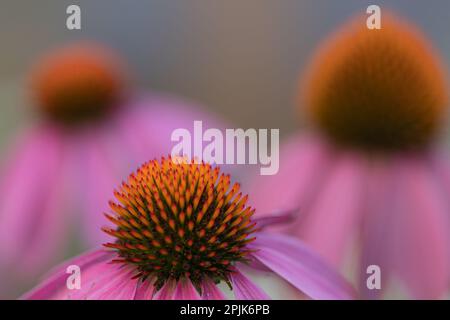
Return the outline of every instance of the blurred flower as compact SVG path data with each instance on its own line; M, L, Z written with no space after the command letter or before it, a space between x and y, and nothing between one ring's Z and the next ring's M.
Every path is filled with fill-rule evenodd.
M264 212L299 206L300 218L284 230L303 239L332 263L342 265L349 262L356 266L361 294L367 298L375 298L395 282L401 284L412 298L439 298L447 290L449 282L449 211L450 163L433 141L445 116L447 104L447 90L441 66L420 33L412 26L391 15L383 13L382 30L368 30L363 19L356 19L335 35L316 56L304 83L303 102L316 129L306 135L293 137L285 144L280 157L280 170L277 176L256 178L254 204ZM366 285L368 265L378 265L381 269L382 290L369 290Z
M47 280L25 297L32 299L225 299L224 293L215 285L224 281L233 291L236 299L269 299L268 295L243 274L243 270L255 269L255 264L284 278L296 288L310 297L318 299L350 299L353 293L351 286L307 248L298 241L285 236L265 234L256 228L257 224L251 218L255 210L245 205L249 196L243 196L238 183L231 185L230 175L220 174L220 169L204 163L199 164L180 159L164 158L160 161L154 160L145 164L129 177L114 194L118 202L109 202L113 214L104 214L116 227L103 227L104 231L113 237L114 241L106 243L105 247L113 250L101 249L83 255L64 264ZM66 285L67 275L65 268L70 265L79 265L82 279L80 290L69 290Z
M8 287L8 282L17 289L18 283L27 283L43 270L62 258L62 253L71 245L73 250L73 240L78 238L78 246L85 247L102 243L105 239L98 231L102 223L102 212L112 186L118 182L123 173L135 168L149 157L170 152L172 131L177 128L191 128L193 120L201 120L215 127L220 127L220 122L198 108L170 97L132 92L127 85L126 76L120 61L105 49L93 44L86 43L68 46L46 56L37 66L31 76L33 103L42 119L24 132L13 145L14 150L7 157L0 181L0 274L1 291L7 292L7 297L12 297L14 289Z

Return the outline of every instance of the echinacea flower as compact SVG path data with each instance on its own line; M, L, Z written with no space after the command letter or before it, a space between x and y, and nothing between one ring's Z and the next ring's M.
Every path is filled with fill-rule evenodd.
M112 213L105 214L115 227L104 227L103 231L112 236L114 240L105 244L105 248L87 253L58 267L54 274L23 298L30 299L160 299L225 299L224 293L216 286L220 282L225 283L231 288L236 299L268 299L269 295L245 275L244 271L266 269L280 276L309 297L317 299L349 299L353 297L353 288L300 241L281 235L269 235L262 232L252 217L255 210L246 205L248 197L239 192L239 183L232 184L229 175L221 174L219 167L213 168L210 164L190 162L185 159L169 159L155 160L146 163L128 178L114 194L117 201L109 203ZM73 264L80 268L81 283L78 289L69 289L66 284L68 276L65 268Z
M256 178L254 204L263 212L299 206L302 212L298 220L283 230L304 240L330 262L340 266L356 266L360 291L363 297L374 299L394 284L410 298L438 298L443 296L449 285L449 258L450 161L434 141L447 112L447 86L440 63L423 36L412 26L391 15L384 13L380 30L367 30L364 19L356 19L336 34L318 53L304 82L303 103L314 127L309 134L293 136L285 145L280 155L280 170L277 176ZM381 290L367 288L367 267L371 265L379 266L381 271Z
M42 59L31 74L32 103L40 118L12 144L12 153L6 156L0 181L0 291L6 291L6 297L13 297L13 287L17 288L62 258L61 253L70 245L73 249L73 239L78 239L77 246L88 247L101 244L105 237L97 232L103 222L102 212L110 190L122 176L150 157L163 153L170 153L172 130L179 128L191 128L194 120L201 120L214 127L221 127L220 122L197 107L168 96L133 92L127 84L125 72L118 58L113 56L108 50L92 43L80 43L57 50Z

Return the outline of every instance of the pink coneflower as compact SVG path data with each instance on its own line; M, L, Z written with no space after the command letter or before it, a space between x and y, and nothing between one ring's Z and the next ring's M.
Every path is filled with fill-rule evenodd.
M181 159L164 159L160 161L154 160L145 164L129 177L114 194L118 202L109 202L112 213L104 215L116 226L102 229L115 240L104 244L105 248L85 254L62 265L44 282L25 296L26 299L225 299L224 293L216 286L221 282L227 284L232 290L236 299L268 299L269 295L245 275L245 271L266 269L280 276L309 297L317 299L350 299L354 295L351 286L298 240L279 235L269 235L262 232L252 217L255 210L246 205L248 196L242 194L238 183L232 184L229 175L221 174L219 168L213 168L208 164L191 162ZM78 265L81 271L81 287L77 290L68 290L66 283L68 276L65 269L70 265Z
M147 159L162 153L170 153L172 131L177 128L191 128L194 120L201 120L217 128L220 123L198 109L176 99L152 94L143 95L130 92L120 61L107 50L96 45L86 43L69 46L56 51L43 58L31 74L32 101L41 119L22 134L13 146L12 154L8 155L2 171L0 182L0 290L8 290L8 282L15 287L55 263L70 241L77 238L83 247L101 244L106 238L97 232L103 221L102 212L112 186L119 181L121 176ZM10 289L7 296L11 296L14 290Z
M300 206L301 217L286 231L303 239L331 262L337 264L356 261L361 292L364 297L376 297L394 283L399 285L411 298L439 298L447 290L449 282L449 196L450 168L448 160L434 145L433 140L445 115L447 104L447 90L441 66L419 32L412 26L384 13L381 30L367 30L364 19L356 19L330 40L318 54L306 79L303 100L315 129L308 135L296 135L286 143L281 153L280 172L276 176L258 178L255 185L255 203L262 212ZM369 290L366 286L366 268L370 265L380 265L382 286L381 290Z

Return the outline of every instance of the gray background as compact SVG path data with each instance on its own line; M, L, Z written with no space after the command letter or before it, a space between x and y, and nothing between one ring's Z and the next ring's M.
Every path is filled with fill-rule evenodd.
M298 76L318 42L346 19L356 13L364 13L368 4L379 4L383 9L389 8L416 23L426 33L448 63L450 59L450 1L444 0L423 1L415 0L381 1L331 0L223 0L219 1L211 0L88 0L84 1L46 0L33 1L25 0L2 0L0 6L0 155L17 128L30 119L25 77L36 56L55 46L79 39L91 39L103 42L114 48L126 58L136 77L137 84L144 89L171 92L200 102L229 120L237 127L280 128L282 137L296 129L301 121L294 116L294 99ZM82 10L82 31L70 31L65 28L66 8L70 4L79 4Z

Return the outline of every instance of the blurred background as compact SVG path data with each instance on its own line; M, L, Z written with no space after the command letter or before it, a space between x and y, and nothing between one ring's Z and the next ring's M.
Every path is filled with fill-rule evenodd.
M280 128L281 137L285 137L297 127L299 122L293 114L298 74L306 64L310 55L320 40L352 14L365 12L368 5L373 4L392 9L415 22L430 38L448 62L450 58L450 42L447 37L450 26L450 2L445 0L424 1L420 0L373 1L353 0L340 1L328 0L234 0L218 1L196 0L87 0L83 1L47 0L32 2L25 0L2 0L0 12L0 106L0 155L16 128L30 119L30 114L27 109L26 73L37 57L52 48L79 39L90 39L102 42L117 50L131 66L137 85L145 89L174 93L201 103L225 118L238 127L269 128ZM71 4L80 5L82 12L82 30L66 30L66 7Z

